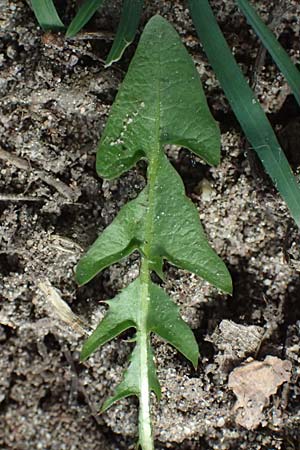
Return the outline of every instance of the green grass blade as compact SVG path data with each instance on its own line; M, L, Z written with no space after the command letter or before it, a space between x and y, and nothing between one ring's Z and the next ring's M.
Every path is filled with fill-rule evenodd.
M236 0L239 7L245 16L248 22L257 34L279 68L284 75L299 105L300 105L300 72L293 63L289 56L268 27L261 19L255 10L247 0Z
M102 5L104 0L86 0L79 9L77 13L72 21L69 26L66 33L66 37L72 37L76 35L85 25Z
M248 140L258 155L271 179L285 201L296 224L300 227L300 188L270 124L263 110L237 64L229 48L217 23L207 0L189 0L189 6L192 18L199 37L210 62L217 76L231 106Z
M106 67L119 60L122 56L126 48L130 45L134 38L137 30L141 15L144 2L143 0L124 0L121 18L115 39L106 61Z
M43 30L63 30L65 27L58 14L54 4L52 0L31 0L31 5L37 20L38 20L39 24Z

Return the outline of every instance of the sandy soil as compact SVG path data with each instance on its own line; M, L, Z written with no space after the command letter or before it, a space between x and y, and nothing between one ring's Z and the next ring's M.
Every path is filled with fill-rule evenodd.
M107 345L84 364L78 362L86 328L67 326L58 316L51 299L56 292L88 326L94 328L106 309L100 301L111 297L136 277L139 267L138 254L107 269L86 287L78 289L74 280L74 268L80 256L128 200L135 197L144 185L145 165L141 164L120 179L110 182L99 179L94 169L96 146L110 108L134 50L132 45L121 62L107 70L102 66L118 22L120 1L97 14L86 29L103 31L101 39L76 39L65 42L64 37L40 31L26 1L0 0L0 244L0 347L0 449L103 450L134 449L138 405L135 399L125 399L102 416L96 415L100 405L120 378L131 348L126 336ZM153 341L163 396L159 404L153 401L156 449L233 450L283 449L294 450L300 449L299 370L300 326L299 235L284 204L261 169L246 142L199 44L184 2L174 1L147 2L141 27L151 15L158 12L172 21L193 57L200 73L210 106L222 129L222 161L220 166L212 169L183 149L167 148L170 157L184 180L188 194L194 202L211 243L228 265L234 281L234 295L226 297L195 276L167 265L165 288L180 307L182 315L194 330L201 350L201 363L196 371L171 348L154 336ZM295 154L300 133L299 111L283 78L267 54L258 62L256 57L261 48L232 1L214 0L212 4L226 37L245 73L254 84L256 91L296 170L300 160ZM269 355L291 363L290 381L280 386L264 408L257 428L249 430L236 423L235 396L228 386L228 375L250 357L262 362ZM269 22L295 62L300 62L300 6L296 0L278 3L259 0L256 4L263 17ZM69 5L62 11L67 22L74 12L74 2L65 2Z

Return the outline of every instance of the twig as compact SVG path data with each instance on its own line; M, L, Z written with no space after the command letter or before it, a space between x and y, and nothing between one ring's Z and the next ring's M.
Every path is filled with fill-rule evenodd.
M70 41L95 40L102 40L113 41L114 39L114 34L110 32L102 31L95 31L91 32L80 32L75 35L75 36L69 37L66 39Z
M79 189L74 190L72 189L59 179L55 178L52 176L47 174L46 172L38 170L36 171L32 171L43 181L50 186L54 188L62 195L73 202L77 201L80 195L80 193Z
M47 184L55 189L63 196L69 200L73 202L77 201L81 193L79 189L73 189L68 186L63 182L44 171L33 168L29 162L22 158L18 157L18 156L7 151L0 147L0 159L5 161L15 166L20 169L30 172L34 173L37 177Z
M32 170L31 169L29 162L22 158L18 157L18 156L7 151L1 148L0 149L0 159L1 159L17 167L18 168L28 171Z
M30 202L38 202L45 201L45 199L37 197L23 196L19 195L7 194L0 194L0 201L6 201L17 202L21 201L25 202L29 201Z

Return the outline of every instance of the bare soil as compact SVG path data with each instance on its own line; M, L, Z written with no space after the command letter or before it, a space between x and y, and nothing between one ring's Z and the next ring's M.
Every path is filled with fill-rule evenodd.
M61 320L62 313L52 305L55 293L85 322L94 328L107 309L101 301L110 298L137 276L139 268L138 254L109 268L84 288L77 288L74 279L74 268L80 256L115 216L122 205L135 196L145 184L145 165L141 164L120 179L109 182L98 178L95 171L95 151L111 105L133 54L136 43L130 47L120 62L105 70L103 64L119 19L120 2L111 3L91 21L86 30L99 36L81 35L67 42L62 35L41 32L27 1L0 0L0 301L0 449L103 450L133 449L136 440L137 402L134 398L125 399L100 417L96 412L122 375L131 347L127 334L109 344L83 364L79 364L79 354L87 327L81 323L70 326ZM201 76L211 109L222 130L222 162L218 168L210 168L184 149L167 148L168 154L184 180L188 194L195 204L211 244L228 265L234 281L234 296L225 296L197 277L167 265L165 288L180 307L182 315L194 330L201 350L201 360L197 370L157 337L152 337L163 395L161 402L152 401L156 449L207 450L265 449L300 450L299 372L300 324L299 234L285 206L248 146L201 48L184 1L158 1L146 3L140 30L152 14L159 13L173 22L192 56ZM296 171L299 163L300 112L285 81L248 26L232 0L212 0L212 5L228 42L265 109ZM228 385L229 374L250 358L260 362L271 356L283 360L291 372L265 405L257 428L249 430L236 423L235 396ZM282 2L259 0L254 3L296 63L300 64L300 4L295 0ZM67 23L74 13L77 2L58 2L64 19Z

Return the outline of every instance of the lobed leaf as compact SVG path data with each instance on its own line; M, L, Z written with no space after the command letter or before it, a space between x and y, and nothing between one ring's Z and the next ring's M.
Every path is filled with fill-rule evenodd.
M219 130L209 111L199 76L191 58L182 44L176 31L169 25L161 26L166 21L159 17L154 17L148 23L144 30L134 57L114 103L100 143L97 158L97 171L100 176L110 179L117 177L132 167L140 158L145 157L149 160L153 157L158 145L173 144L188 148L208 163L214 165L218 164L220 159L220 135Z
M152 200L153 213L151 237L152 246L150 252L146 255L150 262L150 267L163 279L162 271L163 259L167 260L178 267L188 270L202 277L218 288L230 293L232 288L230 276L224 263L209 246L199 220L197 211L191 201L185 196L183 184L178 174L162 152L158 162L158 169L154 187L157 194ZM145 232L149 225L149 220L146 213L150 203L148 186L146 187L137 198L125 205L112 223L98 238L78 264L76 274L77 280L81 285L86 283L107 266L117 261L138 249L141 255L145 255Z
M185 356L196 368L199 355L198 347L192 332L184 321L179 317L179 309L165 293L160 287L151 282L149 284L149 309L147 321L147 333L155 332ZM113 338L130 328L136 328L138 332L140 327L139 306L139 300L141 296L141 280L138 278L133 282L112 300L108 302L109 309L106 315L92 334L84 344L81 354L81 360L85 360L94 352L104 344Z
M108 67L115 62L119 60L122 56L125 50L131 43L134 39L138 26L142 12L144 1L142 0L124 0L123 5L121 17L117 32L112 46L106 60L106 67Z
M156 195L149 198L148 188L134 201L125 206L115 220L99 238L80 262L77 269L77 278L80 284L84 284L105 267L138 248L143 256L145 252L145 230L149 228L149 219L151 223L151 236L152 248L147 256L152 262L152 268L161 276L162 260L167 259L179 267L192 271L226 292L231 292L231 279L225 265L209 246L199 221L197 213L190 201L185 196L182 181L163 154L162 146L167 143L185 146L210 163L215 164L220 160L219 131L209 111L198 74L177 33L161 17L156 17L150 21L145 29L133 60L114 104L100 143L97 158L97 172L106 179L116 177L127 170L143 156L154 162L157 170L153 182ZM152 217L145 214L151 203Z
M108 341L117 336L124 331L132 327L137 330L136 339L136 346L131 356L129 368L126 372L123 380L115 391L115 395L107 400L104 404L101 411L104 411L116 401L130 395L134 395L139 396L141 383L140 377L141 371L139 368L141 363L140 354L140 335L142 327L139 309L139 301L142 295L142 288L140 276L111 301L107 302L109 305L109 309L106 315L92 334L84 344L81 354L81 360L88 358L91 354ZM180 318L179 309L165 293L160 287L151 282L149 284L149 307L146 330L148 336L152 331L160 336L179 351L196 366L198 361L199 353L198 347L194 335L186 323ZM153 362L153 352L148 342L148 366L149 382L151 390L156 393L157 397L160 398L160 389Z
M300 189L285 155L262 108L242 73L231 52L215 19L208 0L189 0L189 6L192 18L198 35L210 62L217 76L229 102L247 138L253 147L280 194L285 201L296 224L300 227Z
M116 402L131 395L140 396L141 392L142 379L141 378L141 372L140 347L141 345L138 339L135 347L130 357L130 364L127 370L125 371L123 381L115 388L115 394L104 402L100 411L102 413L105 411ZM159 400L161 396L161 389L156 373L153 358L153 351L148 343L147 353L148 355L148 379L150 390L155 393Z
M163 279L163 261L167 260L179 267L192 271L226 292L231 292L232 287L230 275L225 265L209 245L200 223L197 210L190 200L186 197L182 181L162 150L166 143L185 146L211 164L218 163L220 156L220 134L208 108L197 71L174 29L162 17L156 16L150 20L144 31L134 57L116 99L101 139L97 156L97 170L100 175L108 179L116 177L128 170L142 157L148 160L147 185L137 198L124 206L111 224L99 237L78 264L76 274L79 283L84 284L106 267L138 249L141 255L140 276L109 303L108 312L83 347L81 358L85 359L106 342L129 328L136 328L136 344L123 380L117 387L114 395L104 403L102 410L106 409L116 401L129 395L137 395L140 400L140 413L139 417L140 443L143 450L153 450L150 414L149 394L151 390L160 396L160 389L155 370L150 342L150 333L156 333L177 349L196 366L199 354L198 347L194 335L185 322L180 318L178 309L161 288L153 283L150 276L153 270Z

